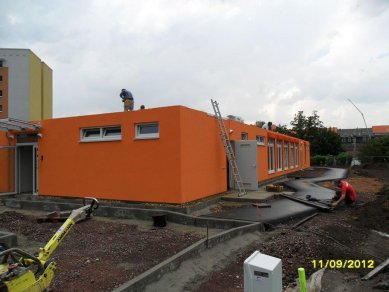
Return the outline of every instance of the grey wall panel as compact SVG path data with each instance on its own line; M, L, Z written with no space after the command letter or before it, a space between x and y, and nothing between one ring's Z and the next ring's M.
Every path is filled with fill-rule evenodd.
M239 170L243 185L246 190L258 190L258 172L257 159L258 155L257 148L257 140L250 141L252 140L243 140L241 141L234 141L233 146L234 144L234 150L237 166Z
M24 120L29 120L29 98L28 94L29 90L29 57L30 51L26 49L0 49L0 59L6 60L3 62L3 66L8 68L9 75L8 96L9 117L16 118Z

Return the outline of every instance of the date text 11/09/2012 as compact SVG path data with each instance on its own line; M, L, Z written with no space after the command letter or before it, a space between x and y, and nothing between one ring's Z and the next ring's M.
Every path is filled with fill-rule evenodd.
M332 259L328 259L330 260L313 260L311 261L314 269L330 268L331 269L358 269L360 268L364 269L368 268L369 269L373 269L374 267L374 260L370 260L348 259L343 259L345 260L337 259L339 260Z

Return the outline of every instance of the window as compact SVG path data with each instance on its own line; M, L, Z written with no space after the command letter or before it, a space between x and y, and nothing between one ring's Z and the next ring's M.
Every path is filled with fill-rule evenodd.
M282 141L277 141L277 171L281 171L282 169Z
M289 142L284 142L284 169L287 170L289 166Z
M0 82L4 81L3 80L3 76L1 74L0 76Z
M263 136L257 135L256 137L257 145L265 145L265 138Z
M136 124L135 127L135 138L138 139L152 139L159 138L159 123L146 123L142 124Z
M290 167L291 169L294 168L294 158L295 154L294 149L294 144L292 141L290 144Z
M119 127L106 127L108 128L103 128L103 137L121 137L121 128Z
M270 173L274 173L274 139L270 138L268 140L268 172Z
M84 142L108 141L122 140L121 139L121 127L119 126L110 126L108 127L101 127L87 128L81 129L81 141Z
M3 106L1 104L0 106L0 112L4 111L3 110Z
M246 132L242 132L241 135L241 140L248 140L248 134Z
M3 97L3 92L4 91L0 90L0 97Z
M298 143L296 143L295 146L295 154L296 152L295 159L295 166L298 167L299 165L299 150Z

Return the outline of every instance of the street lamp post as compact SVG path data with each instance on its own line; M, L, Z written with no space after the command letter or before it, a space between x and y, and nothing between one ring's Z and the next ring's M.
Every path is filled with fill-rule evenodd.
M370 132L369 133L368 129L365 119L364 115L360 109L349 99L347 100L359 111L363 118L366 129L369 139L371 139Z

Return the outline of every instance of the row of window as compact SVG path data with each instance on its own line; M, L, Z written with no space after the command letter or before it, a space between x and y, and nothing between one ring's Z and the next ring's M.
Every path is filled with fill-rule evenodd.
M121 140L122 134L121 126L109 126L105 127L82 128L80 131L80 140L83 142L109 141ZM159 138L159 123L147 123L135 124L135 139L154 139Z
M299 150L298 143L289 142L285 141L277 140L277 146L275 143L275 139L269 137L268 142L268 173L275 173L275 146L277 147L277 171L286 170L290 168L298 167L299 155Z
M256 135L257 146L258 145L265 145L265 137L260 135ZM241 135L241 140L248 140L248 134L246 132L242 132Z

